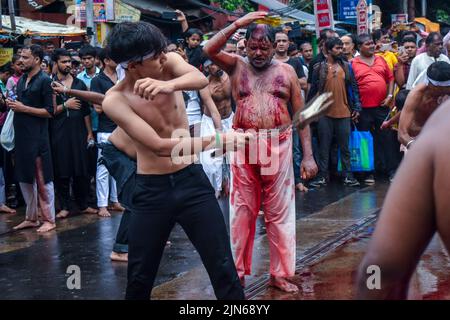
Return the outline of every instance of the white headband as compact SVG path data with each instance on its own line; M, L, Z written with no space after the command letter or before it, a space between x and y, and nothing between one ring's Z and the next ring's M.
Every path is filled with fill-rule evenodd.
M442 87L450 87L450 80L444 81L437 81L432 79L427 76L427 82L432 84L433 86Z
M123 69L127 69L130 62L136 61L140 59L141 61L154 57L155 53L155 51L152 51L139 58L133 58L126 61L122 62L119 64Z

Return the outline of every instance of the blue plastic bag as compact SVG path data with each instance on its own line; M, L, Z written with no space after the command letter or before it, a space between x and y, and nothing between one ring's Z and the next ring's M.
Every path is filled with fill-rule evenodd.
M361 131L355 130L351 132L349 140L350 159L352 172L369 172L374 170L374 154L373 139L372 134L368 131ZM338 152L338 171L342 172L341 154L340 156L340 149Z

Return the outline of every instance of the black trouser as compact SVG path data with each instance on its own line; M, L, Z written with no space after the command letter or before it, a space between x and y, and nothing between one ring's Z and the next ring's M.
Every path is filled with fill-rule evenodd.
M400 146L398 141L396 132L392 130L381 130L380 127L390 111L388 107L381 106L383 107L367 108L363 108L357 126L358 130L363 131L371 131L374 139L374 149L375 165L376 171L388 174L393 174L397 168L401 160Z
M335 135L338 146L340 150L342 166L342 172L344 176L351 177L351 168L349 144L349 139L351 131L351 118L332 118L324 116L319 119L318 124L319 148L319 175L324 178L327 178L328 174L329 162L333 138Z
M213 189L201 166L197 164L187 167L173 174L159 175L136 175L135 185L129 229L128 283L126 293L126 299L149 299L165 245L171 231L176 223L180 224L198 252L208 273L217 299L244 299L244 293L238 277L234 263L224 220Z
M119 200L124 207L125 207L116 237L116 241L112 250L117 253L128 253L128 234L130 215L131 200L134 188L134 178L136 171L136 162L123 153L110 143L102 143L97 146L102 150L102 156L99 161L106 167L111 176L115 179L116 183Z
M56 192L59 204L61 208L59 209L70 211L72 208L71 204L70 189L71 181L72 183L72 190L74 194L76 202L79 207L80 211L87 209L88 205L89 189L90 185L90 181L89 177L58 177L55 181Z

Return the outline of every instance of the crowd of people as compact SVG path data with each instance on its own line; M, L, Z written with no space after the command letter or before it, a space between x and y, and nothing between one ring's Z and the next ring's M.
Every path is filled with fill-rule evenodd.
M311 42L296 43L285 29L253 23L267 14L256 12L248 14L217 33L204 43L202 31L189 27L183 13L177 12L185 36L183 42L170 43L155 26L145 23L121 23L109 34L106 47L99 49L86 44L77 51L57 48L53 44L17 46L12 61L0 67L0 88L3 92L1 125L10 109L14 112L14 151L2 150L0 178L0 211L13 214L22 201L26 204L26 218L14 229L37 228L37 232L48 232L56 227L56 219L66 218L77 211L109 218L111 211L124 211L111 259L128 262L127 298L148 298L165 244L175 222L180 223L198 250L207 269L218 298L241 299L246 276L251 273L253 243L256 219L260 213L264 215L271 250L270 283L281 290L294 292L299 289L287 279L295 272L295 189L305 192L310 188L322 188L337 176L345 186L354 187L364 183L369 185L384 175L392 181L402 158L401 149L408 150L431 114L450 94L450 34L429 33L419 54L419 34L404 31L395 38L388 30L376 30L371 34L339 36L334 30L326 29L320 33L318 54L314 57ZM375 170L361 175L352 171L349 139L353 128L372 132L374 140ZM319 95L331 91L333 101L323 116L309 125L300 127L292 126L292 118ZM263 173L267 166L259 152L255 163L248 163L249 140L255 139L255 134L237 132L238 129L256 131L258 146L279 155L277 171L267 175ZM171 159L175 146L183 144L184 156L199 154L200 165L175 164ZM228 237L217 199L230 195L230 233ZM282 128L276 146L257 132ZM174 138L171 133L180 128L188 128L188 137ZM224 156L220 151L223 145L236 151ZM343 170L336 170L339 153ZM244 38L237 32L244 27L247 31Z

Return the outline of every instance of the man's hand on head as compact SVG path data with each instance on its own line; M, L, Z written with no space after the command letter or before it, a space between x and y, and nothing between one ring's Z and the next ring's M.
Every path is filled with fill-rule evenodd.
M241 28L249 25L255 21L256 20L260 19L264 19L268 14L267 12L259 11L255 12L251 12L235 21L235 25L239 28Z
M175 87L173 83L169 81L163 81L157 80L150 78L145 78L136 81L134 88L134 93L138 95L142 98L149 100L153 100L157 94L169 94L175 92Z

